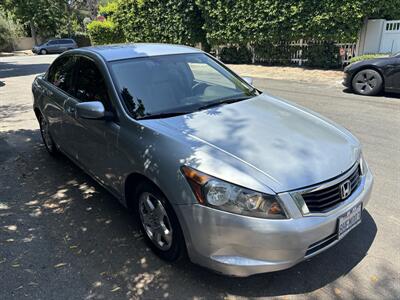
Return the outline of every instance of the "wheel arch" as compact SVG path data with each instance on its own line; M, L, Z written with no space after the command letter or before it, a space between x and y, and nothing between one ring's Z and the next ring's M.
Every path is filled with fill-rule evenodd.
M136 201L136 199L134 199L137 187L143 182L146 182L150 184L159 190L165 198L169 201L158 184L157 184L147 176L142 174L142 173L137 172L133 172L128 175L125 180L124 185L124 197L125 203L127 207L129 210L133 210L134 206L134 201Z

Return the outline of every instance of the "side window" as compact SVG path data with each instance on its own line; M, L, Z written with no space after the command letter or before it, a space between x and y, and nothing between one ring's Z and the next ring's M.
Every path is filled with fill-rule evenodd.
M98 101L102 102L106 110L109 111L111 110L111 106L105 81L100 71L96 65L92 60L82 57L79 58L76 85L76 98L83 102L94 101Z
M56 40L51 40L53 41L49 41L48 44L49 45L54 45L58 44L58 41Z
M75 63L75 58L71 56L66 56L68 57L63 57L57 60L51 67L49 71L47 79L51 83L57 87L61 89L67 93L72 95L73 93L72 82L73 84L73 74Z

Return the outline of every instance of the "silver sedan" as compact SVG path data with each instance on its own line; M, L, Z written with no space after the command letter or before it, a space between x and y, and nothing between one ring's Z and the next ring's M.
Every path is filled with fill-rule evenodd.
M187 254L193 262L225 274L241 276L286 269L327 249L341 240L360 222L372 189L373 177L362 154L359 141L347 130L323 117L287 101L275 98L254 88L249 78L241 78L213 57L197 49L183 46L160 44L129 44L84 48L68 51L57 58L46 73L37 77L33 82L34 110L39 122L44 143L51 155L62 152L113 194L119 201L132 210L148 243L157 255L168 261L174 261Z

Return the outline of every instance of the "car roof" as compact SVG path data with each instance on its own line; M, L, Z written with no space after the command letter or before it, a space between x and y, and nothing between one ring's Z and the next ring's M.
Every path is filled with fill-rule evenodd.
M94 52L100 55L107 61L112 61L132 58L147 57L164 55L181 54L197 53L201 53L202 51L198 49L186 46L181 45L154 43L137 43L133 44L119 44L99 46L95 46L80 48L80 50L91 52Z

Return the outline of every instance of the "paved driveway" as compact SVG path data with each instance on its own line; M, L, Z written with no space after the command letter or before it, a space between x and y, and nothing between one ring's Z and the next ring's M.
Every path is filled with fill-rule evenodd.
M65 158L53 159L46 153L39 136L38 126L31 109L32 101L30 87L34 74L44 71L55 56L0 58L0 295L0 299L22 298L43 299L107 299L146 298L207 299L268 297L329 299L338 298L391 299L400 298L400 112L400 97L363 97L343 92L338 85L321 85L280 80L257 79L254 84L274 95L291 100L323 114L351 130L363 142L365 155L372 169L376 179L371 201L363 217L363 222L340 243L329 250L288 270L241 279L219 276L185 261L170 266L155 257L145 245L131 216L108 193Z

